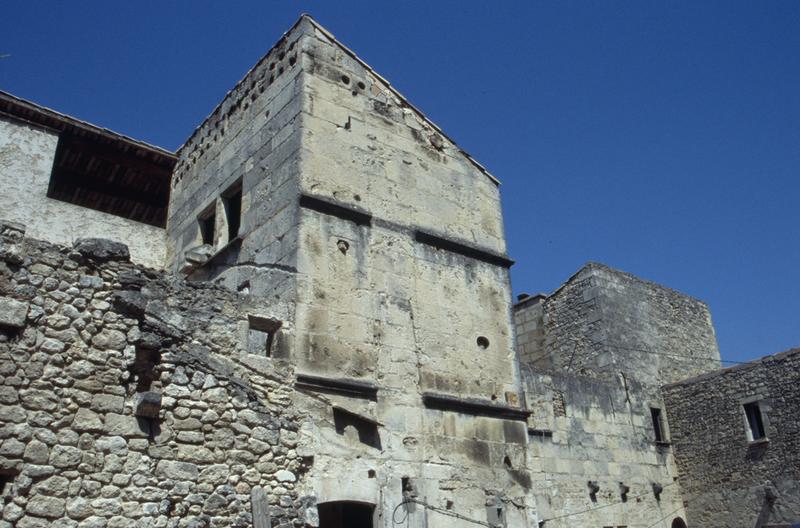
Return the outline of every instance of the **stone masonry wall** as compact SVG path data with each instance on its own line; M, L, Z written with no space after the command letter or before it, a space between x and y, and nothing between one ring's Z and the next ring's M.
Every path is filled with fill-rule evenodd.
M193 285L167 279L163 274L130 264L125 246L105 241L81 240L71 249L23 238L23 227L5 223L0 228L0 468L3 528L68 527L92 528L153 527L252 527L254 508L267 526L293 527L305 517L305 500L295 490L310 461L295 451L301 421L291 404L291 371L268 359L243 352L241 337L249 307L247 296L206 285Z
M300 218L297 314L297 368L323 374L372 379L397 391L401 403L418 402L420 391L430 390L505 402L505 392L519 392L509 305L511 290L507 268L426 245L414 237L417 229L500 256L506 251L498 183L406 101L388 83L320 27L301 38L303 95L301 175L301 191L371 215L369 226L303 209Z
M658 397L634 381L619 378L613 383L568 374L550 375L527 371L525 375L527 401L532 413L529 424L531 428L528 458L539 521L549 528L620 526L639 528L654 526L669 526L675 517L685 517L672 451L668 444L656 442L650 412L651 407L663 407ZM591 495L590 482L597 486L595 496ZM662 490L657 495L655 485Z
M663 387L677 464L682 476L681 485L687 507L689 525L721 528L800 524L800 421L797 416L800 403L800 348ZM749 441L743 403L758 401L763 414L766 438L759 441Z
M703 302L662 286L600 264L589 263L546 299L518 303L516 311L519 352L523 362L529 361L537 370L551 372L572 372L613 381L620 371L644 384L656 386L720 368L720 358L709 310Z

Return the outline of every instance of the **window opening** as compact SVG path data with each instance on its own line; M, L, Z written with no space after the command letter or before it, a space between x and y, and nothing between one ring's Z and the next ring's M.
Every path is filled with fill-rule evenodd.
M374 505L364 503L345 501L320 503L317 506L319 517L319 528L373 528Z
M247 352L251 354L268 357L272 357L274 345L278 331L282 325L281 321L274 319L250 315L248 319Z
M663 422L663 418L662 413L660 408L651 407L650 409L653 428L656 442L664 442L666 438Z
M359 442L372 447L379 449L381 448L381 442L377 424L353 413L334 407L333 412L334 424L336 432L344 436L346 428L351 427L357 432Z
M228 242L234 240L239 234L241 223L242 189L241 181L231 187L223 194L222 199L226 217L227 226Z
M762 414L759 402L744 403L744 410L746 415L749 431L749 437L750 441L755 441L766 437Z
M215 231L215 210L212 208L207 214L199 218L200 230L203 244L214 245Z

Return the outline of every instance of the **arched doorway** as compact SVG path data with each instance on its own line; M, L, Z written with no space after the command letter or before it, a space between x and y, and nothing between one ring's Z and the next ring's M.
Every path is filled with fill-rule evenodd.
M683 519L679 517L678 517L673 520L673 521L671 525L671 528L687 528L687 525Z
M336 501L321 503L317 505L319 517L319 528L373 528L374 505L366 503L347 501Z

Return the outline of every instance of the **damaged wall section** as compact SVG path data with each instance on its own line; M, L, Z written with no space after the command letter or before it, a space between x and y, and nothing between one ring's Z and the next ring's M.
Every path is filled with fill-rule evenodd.
M102 240L82 240L72 250L21 237L23 226L2 224L0 247L0 306L24 307L0 320L0 371L4 378L0 393L0 472L5 478L3 520L27 527L86 525L124 527L181 525L251 527L255 510L263 526L288 526L304 517L304 501L296 487L311 463L295 452L301 420L291 403L291 369L263 357L247 354L238 328L246 325L247 297L214 286L188 284L129 263L126 246Z

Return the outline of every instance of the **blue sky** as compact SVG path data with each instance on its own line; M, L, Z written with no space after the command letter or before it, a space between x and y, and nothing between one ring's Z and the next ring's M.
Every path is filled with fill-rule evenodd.
M703 299L710 305L724 359L744 360L800 345L800 54L800 2L677 1L427 2L219 2L213 1L131 2L38 2L6 0L0 27L0 64L0 89L166 148L175 149L302 12L308 12L368 62L503 182L504 213L510 254L518 261L511 273L515 292L551 291L587 261L600 261Z

